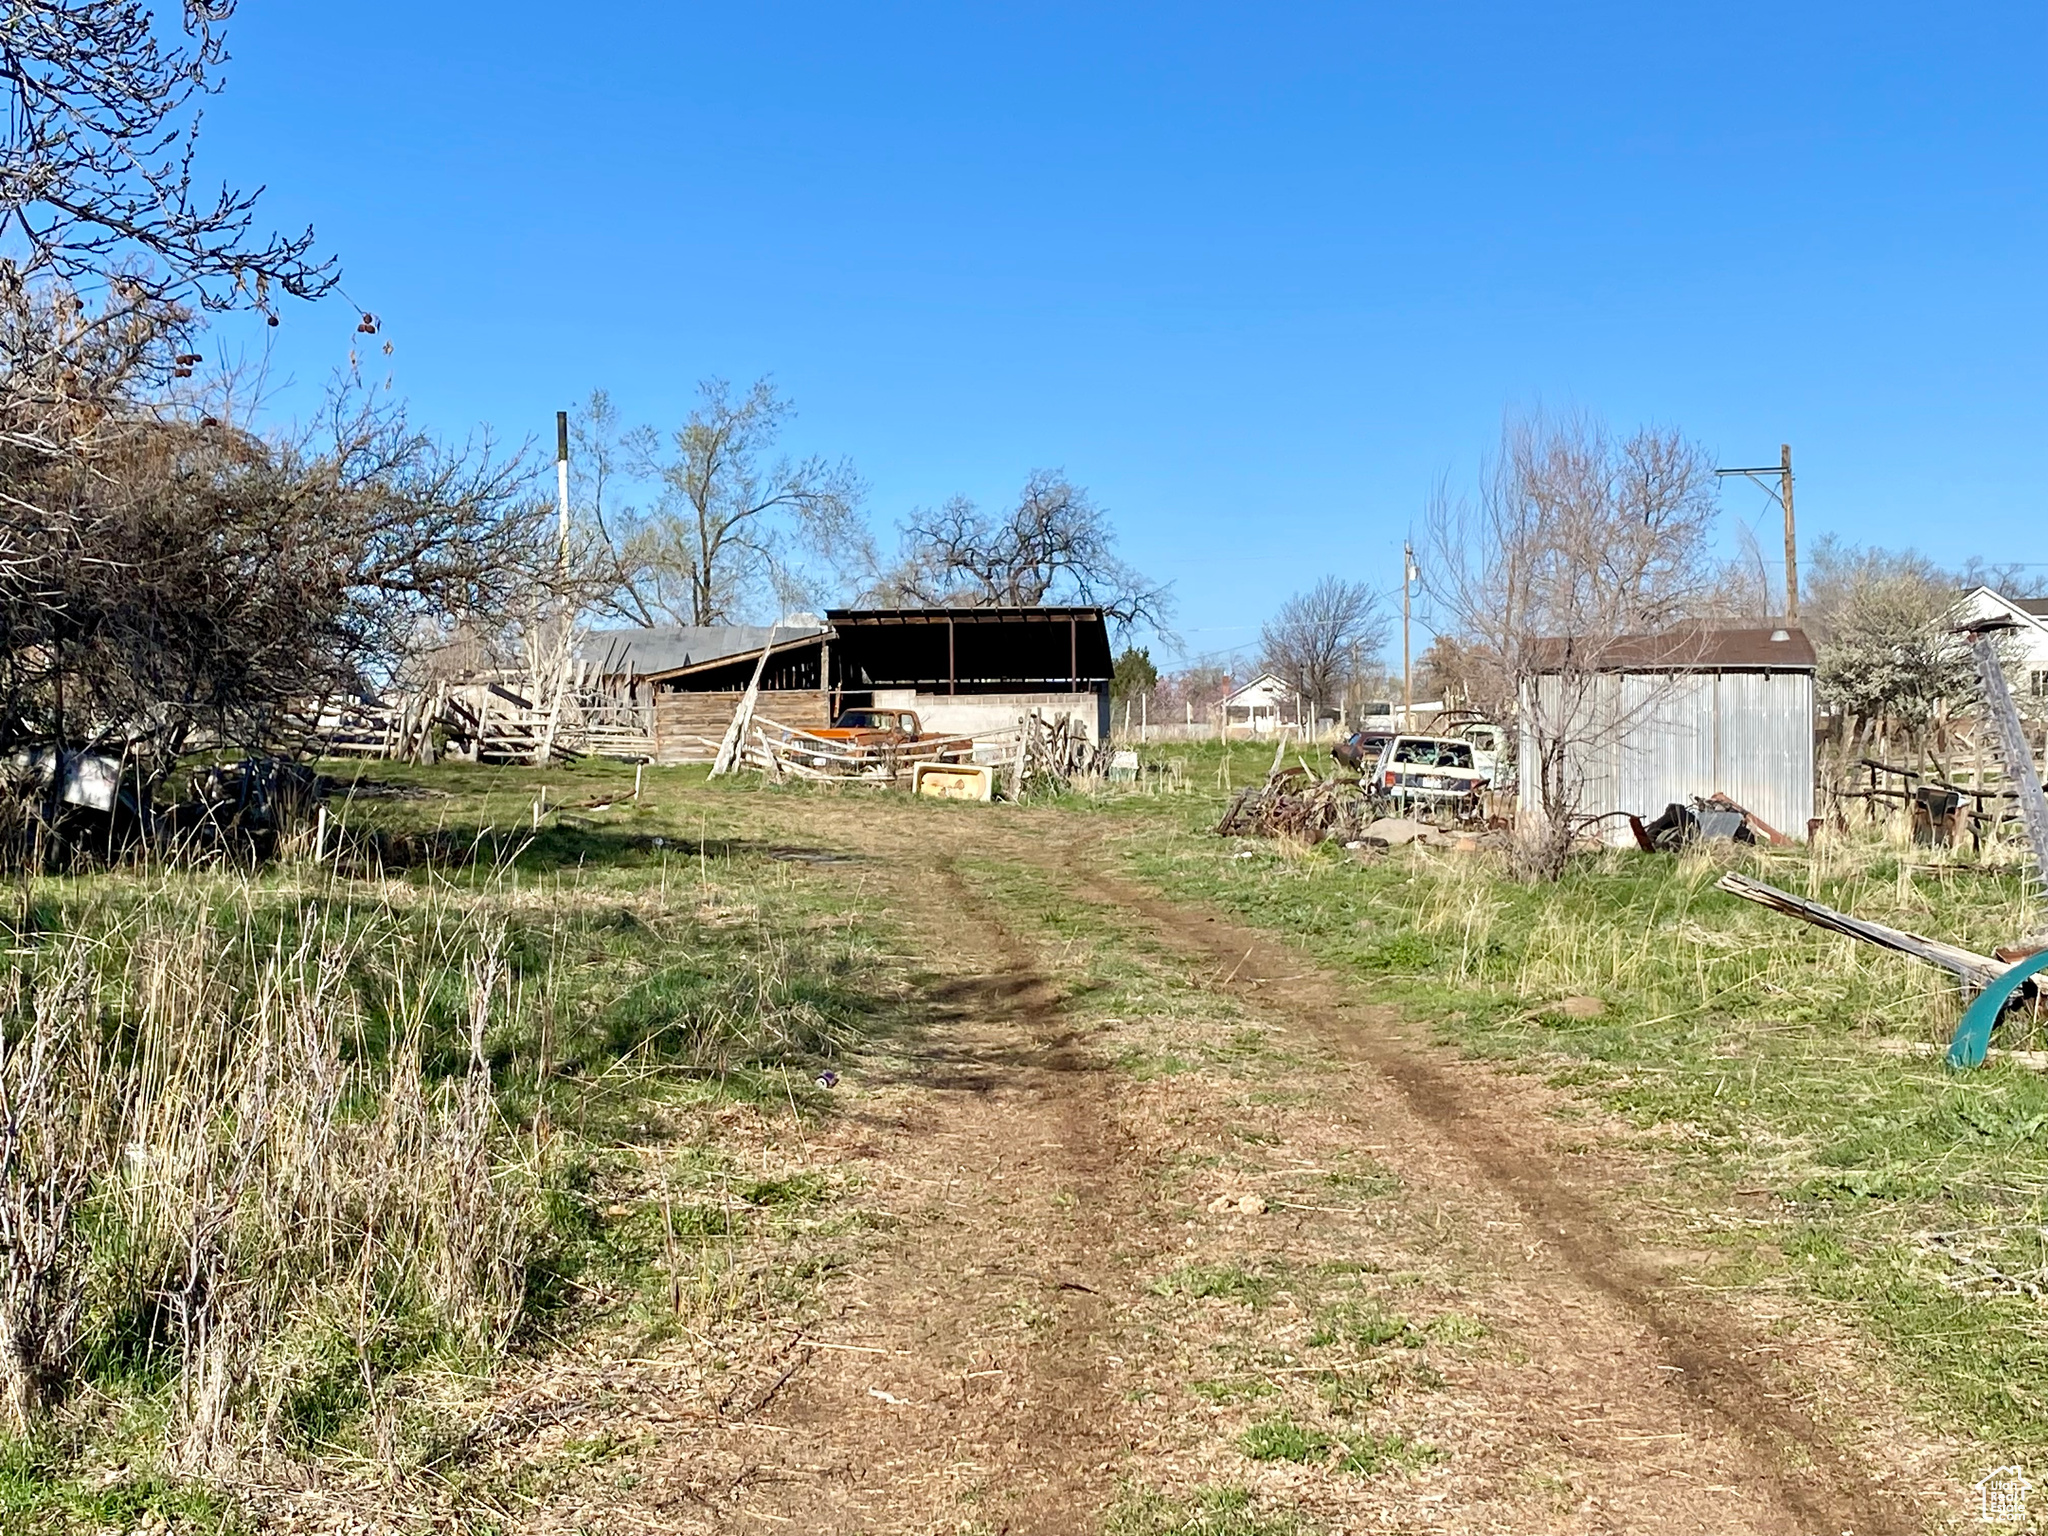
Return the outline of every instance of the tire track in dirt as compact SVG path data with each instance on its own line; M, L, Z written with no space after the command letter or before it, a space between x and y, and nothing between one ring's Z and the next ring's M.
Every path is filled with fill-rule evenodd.
M1646 1259L1547 1143L1544 1128L1508 1118L1494 1074L1417 1040L1395 1009L1359 1003L1345 980L1269 934L1175 902L1102 869L1093 839L1003 839L1004 852L1034 864L1083 901L1140 915L1155 934L1179 951L1213 961L1212 983L1271 1020L1319 1039L1345 1057L1366 1062L1395 1089L1424 1139L1404 1150L1410 1167L1459 1162L1518 1207L1560 1263L1566 1278L1648 1332L1668 1372L1709 1423L1747 1449L1748 1470L1795 1530L1821 1536L1914 1536L1926 1528L1914 1503L1889 1489L1751 1361L1767 1341L1724 1308L1669 1291L1672 1278ZM1611 1354L1615 1338L1581 1337L1577 1347Z
M1061 1011L1059 990L994 910L941 857L887 873L895 915L943 952L943 975L921 991L922 1024L907 1067L863 1083L887 1117L863 1110L842 1123L843 1152L903 1162L902 1229L837 1286L838 1315L817 1327L807 1367L782 1389L750 1444L757 1461L737 1529L926 1530L976 1518L995 1531L1057 1535L1092 1531L1113 1490L1122 1450L1102 1365L1113 1245L1133 1223L1108 1077ZM944 1171L936 1190L907 1182Z
M1190 967L1181 985L1227 993L1256 1016L1339 1057L1311 1088L1344 1096L1317 1133L1372 1144L1408 1189L1386 1213L1399 1223L1445 1225L1471 1251L1448 1261L1506 1347L1459 1375L1460 1450L1425 1482L1303 1488L1334 1529L1445 1530L1503 1536L1548 1532L1905 1536L1923 1529L1914 1507L1838 1443L1748 1351L1776 1347L1721 1307L1676 1293L1677 1273L1628 1235L1614 1183L1565 1162L1538 1089L1426 1043L1391 1010L1359 1000L1357 980L1323 968L1275 937L1176 903L1113 873L1096 829L1052 815L957 817L907 805L778 805L802 833L859 853L829 878L862 880L925 956L916 1027L892 1052L858 1068L840 1112L815 1132L809 1154L864 1171L857 1207L894 1225L830 1283L834 1309L759 1363L720 1422L664 1441L604 1530L1096 1532L1123 1476L1177 1490L1222 1478L1281 1492L1290 1474L1251 1466L1188 1405L1148 1415L1120 1393L1141 1360L1168 1404L1187 1391L1187 1362L1159 1361L1161 1305L1145 1286L1193 1240L1162 1174L1175 1148L1136 1109L1129 1082L1095 1051L1083 1002L1063 1006L1066 957L961 871L1012 862L1071 899L1122 914L1120 924ZM1346 1241L1343 1213L1243 1229L1248 1252L1305 1239ZM1547 1506L1529 1482L1556 1465L1569 1473L1572 1503ZM1352 1252L1387 1254L1361 1226ZM1209 1094L1195 1082L1154 1094Z

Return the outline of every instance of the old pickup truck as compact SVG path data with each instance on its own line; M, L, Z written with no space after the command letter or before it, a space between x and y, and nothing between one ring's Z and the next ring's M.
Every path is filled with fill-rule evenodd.
M966 761L972 757L974 744L971 737L925 731L917 714L903 709L861 708L842 711L831 727L800 733L815 743L828 743L838 750L830 756L813 754L812 765L823 768L850 769L864 775L876 768L890 778L916 760L945 762Z
M844 710L830 727L807 733L823 740L843 742L857 746L890 746L914 743L924 738L921 723L915 712L901 710L864 708Z

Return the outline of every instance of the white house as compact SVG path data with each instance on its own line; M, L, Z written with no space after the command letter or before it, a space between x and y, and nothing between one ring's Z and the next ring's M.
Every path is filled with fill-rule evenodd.
M1979 586L1963 594L1962 611L1970 619L2009 618L2014 625L2015 662L2012 671L2012 683L2023 701L2030 698L2048 708L2048 597L2012 599L1987 586Z
M1265 673L1231 692L1222 702L1222 730L1226 737L1236 729L1252 735L1269 735L1281 727L1298 725L1303 717L1303 700L1297 691L1271 673Z

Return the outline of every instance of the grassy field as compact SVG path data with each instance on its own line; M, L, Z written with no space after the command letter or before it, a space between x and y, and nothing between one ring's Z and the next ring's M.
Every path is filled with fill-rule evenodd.
M34 882L21 892L5 1028L16 1046L0 1079L17 1139L10 1219L42 1239L40 1269L18 1266L9 1303L35 1330L33 1394L44 1401L0 1458L0 1527L25 1533L120 1526L150 1509L200 1531L234 1524L237 1510L203 1491L218 1468L302 1459L421 1480L468 1504L492 1499L468 1409L500 1367L616 1325L647 1339L745 1316L763 1289L801 1292L829 1268L829 1179L777 1166L759 1137L720 1132L736 1113L801 1124L824 1096L811 1079L883 1027L896 987L873 917L839 892L791 878L794 856L747 836L744 800L691 792L701 775L657 772L634 802L631 769L384 771L373 793L338 804L339 861L290 860L258 872L109 873ZM542 785L556 808L534 821Z
M735 1360L752 1334L816 1306L865 1240L837 1172L805 1146L836 1111L818 1074L886 1059L909 1022L921 969L898 915L857 875L814 879L853 797L659 770L597 765L550 771L374 766L374 783L336 803L334 856L316 865L307 848L261 872L103 873L24 885L12 922L15 972L3 1003L14 1224L43 1242L41 1269L2 1301L36 1328L30 1434L0 1437L0 1528L45 1536L173 1522L191 1532L262 1528L221 1470L301 1466L397 1491L422 1522L459 1508L470 1531L625 1452L615 1438L563 1436L540 1458L500 1459L479 1431L501 1382L568 1350L628 1361L682 1336ZM1025 811L890 802L911 850L923 819L999 816L1012 835L1068 833L1137 882L1274 931L1466 1053L1542 1077L1593 1139L1621 1144L1642 1182L1626 1192L1638 1236L1705 1251L1690 1281L1791 1329L1842 1328L1937 1429L2001 1460L2048 1470L2048 1079L2005 1063L1957 1077L1931 1056L1959 1009L1942 974L1775 916L1712 889L1728 862L1851 911L1985 949L2028 928L2016 863L1856 838L1805 849L1587 856L1554 888L1517 885L1490 856L1408 849L1378 859L1211 834L1231 789L1263 777L1271 752L1151 746L1141 782ZM1216 1248L1163 1272L1135 1315L1194 1352L1151 1385L1213 1403L1240 1463L1397 1479L1440 1454L1404 1417L1437 1388L1433 1360L1477 1347L1447 1292L1360 1276L1340 1255ZM960 885L1053 959L1067 1011L1136 1096L1205 1075L1221 1086L1216 1134L1244 1152L1172 1173L1165 1193L1194 1219L1214 1182L1253 1175L1276 1127L1304 1148L1325 1061L1253 1022L1138 923L1062 892L1055 871L991 847L951 858ZM1278 1533L1297 1524L1232 1487L1132 1492L1104 1517L1111 1533ZM1329 1200L1370 1210L1394 1185L1328 1146Z
M1964 851L1908 848L1875 832L1806 850L1724 849L1678 857L1617 851L1581 858L1556 887L1519 886L1490 857L1412 850L1363 864L1333 845L1307 849L1210 835L1229 789L1265 772L1271 750L1152 747L1160 782L1183 792L1127 795L1103 807L1125 823L1121 855L1130 870L1177 898L1204 901L1287 935L1470 1052L1530 1068L1627 1120L1669 1181L1674 1216L1722 1255L1707 1283L1757 1295L1788 1293L1853 1320L1883 1347L1893 1371L1940 1428L1981 1443L1987 1457L2048 1465L2048 1077L2007 1064L1958 1075L1920 1051L1946 1041L1961 1006L1944 973L1774 915L1712 888L1731 864L1845 910L1987 951L2043 924L2041 908L2023 903L2017 847L1977 860ZM2007 1026L1998 1044L2039 1048L2040 1025ZM1576 1017L1559 1006L1567 997L1598 999L1598 1016ZM1705 1208L1754 1212L1732 1221Z

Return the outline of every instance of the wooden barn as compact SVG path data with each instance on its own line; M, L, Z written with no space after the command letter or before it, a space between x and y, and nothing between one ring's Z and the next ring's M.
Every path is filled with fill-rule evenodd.
M843 709L867 706L916 710L927 730L971 734L1013 727L1024 714L1073 719L1095 740L1108 732L1112 659L1104 614L1093 607L832 609L823 623L782 626L675 626L593 632L581 651L607 681L651 706L655 756L661 762L710 761L759 665L762 669L756 716L800 729L827 726Z

